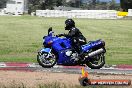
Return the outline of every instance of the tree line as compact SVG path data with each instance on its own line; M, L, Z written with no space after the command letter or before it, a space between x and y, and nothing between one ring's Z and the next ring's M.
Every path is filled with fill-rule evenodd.
M66 2L64 1L66 0L28 0L28 5L29 13L37 10L38 9L44 10L47 9L53 10L54 8L54 6L64 6Z
M112 9L119 10L121 7L123 11L127 11L128 9L132 8L132 0L120 0L121 3L120 4L115 2L115 0L112 0L108 2L102 2L99 0L85 0L85 2L82 2L82 0L71 0L68 2L65 1L67 0L28 0L28 7L29 13L30 13L37 10L38 9L44 10L46 9L50 9L50 10L54 9L54 6L65 6L78 8L87 9L91 10L92 9L107 10L105 9L110 10ZM0 0L0 8L2 8L6 7L6 2L9 0ZM73 2L74 1L76 2Z
M112 9L113 11L113 9L118 10L120 9L120 4L118 4L114 1L116 0L114 0L107 2L102 2L99 0L88 0L85 2L80 1L82 0L77 0L74 2L73 2L74 0L72 0L68 2L65 1L67 0L29 0L29 12L35 11L37 9L45 10L46 9L50 9L50 10L54 9L54 6L65 6L79 8L92 10L90 9L107 10L105 9L110 10Z

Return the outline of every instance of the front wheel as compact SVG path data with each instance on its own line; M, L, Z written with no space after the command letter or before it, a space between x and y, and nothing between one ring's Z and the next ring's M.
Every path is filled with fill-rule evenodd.
M93 57L89 59L90 60L86 62L86 65L92 69L99 69L103 67L105 63L105 58L104 53L101 53L101 54L94 56Z
M55 53L54 55L51 51L51 53L38 53L37 58L37 60L39 64L40 65L45 68L49 68L53 67L56 63L56 58Z

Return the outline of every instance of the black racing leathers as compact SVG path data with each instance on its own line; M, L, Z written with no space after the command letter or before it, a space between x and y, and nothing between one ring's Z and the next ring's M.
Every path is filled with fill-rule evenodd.
M81 45L86 44L86 39L82 34L78 28L74 27L72 27L69 32L68 34L62 34L60 35L66 36L66 37L71 39L72 41L73 50L74 48L76 52L77 50L78 53L82 53L80 52L81 50Z

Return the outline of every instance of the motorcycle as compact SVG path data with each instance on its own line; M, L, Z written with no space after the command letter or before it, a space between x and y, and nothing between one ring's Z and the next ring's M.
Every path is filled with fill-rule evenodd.
M87 44L81 45L81 53L84 54L80 57L78 53L74 50L73 51L73 47L71 43L71 39L66 37L61 37L55 36L53 30L52 32L52 28L49 28L48 31L48 35L43 37L43 43L44 47L43 48L39 50L37 57L37 60L39 64L40 65L45 68L50 68L54 66L55 64L60 65L66 65L70 66L79 65L86 65L92 69L99 69L103 67L105 63L105 55L106 51L105 46L105 42L100 39L95 41L89 41Z

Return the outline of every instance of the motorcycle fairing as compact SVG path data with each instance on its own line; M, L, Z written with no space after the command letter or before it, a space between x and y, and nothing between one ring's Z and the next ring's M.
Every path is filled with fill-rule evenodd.
M58 65L73 65L77 63L73 60L73 58L72 60L70 56L66 56L66 51L69 50L69 49L65 50L60 51L58 56L59 58L57 62Z
M58 53L63 50L70 49L71 49L71 46L69 40L68 40L64 38L62 39L60 39L52 44L53 49Z
M92 41L87 44L86 44L82 46L81 45L82 51L83 52L89 52L89 50L90 50L97 47L98 48L104 46L104 44L102 43L105 43L100 40L95 40L97 41Z

